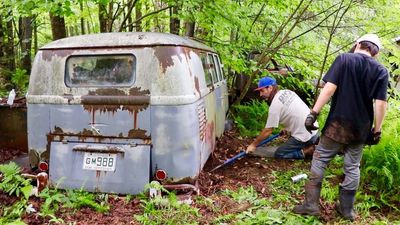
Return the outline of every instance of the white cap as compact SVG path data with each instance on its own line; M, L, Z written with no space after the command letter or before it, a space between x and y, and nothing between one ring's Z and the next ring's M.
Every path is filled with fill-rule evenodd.
M356 42L359 43L363 41L367 41L372 43L378 47L378 50L381 50L382 48L382 47L379 37L375 34L366 34L364 35L358 39L357 40Z

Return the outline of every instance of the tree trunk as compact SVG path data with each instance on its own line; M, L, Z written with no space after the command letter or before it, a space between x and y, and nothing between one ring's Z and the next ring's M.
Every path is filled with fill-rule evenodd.
M33 29L34 45L34 54L36 54L38 50L38 39L37 24L37 16L34 20Z
M178 6L172 6L174 7L170 8L170 33L179 35L180 25L180 20L177 18L179 10Z
M188 21L186 22L185 23L185 36L192 37L194 37L195 27L195 22Z
M27 70L27 74L30 74L31 66L31 55L32 35L32 26L33 18L31 17L24 17L20 19L20 38L19 36L20 41L21 55L22 55L20 68Z
M141 20L138 20L142 17L142 13L141 8L142 4L139 2L138 2L135 7L136 21L137 19L136 25L136 29L134 29L138 32L141 32L142 30Z
M107 10L105 5L100 3L98 6L99 7L99 11L98 16L99 16L100 32L102 33L107 32Z
M4 55L5 49L4 40L5 36L3 28L3 24L2 17L0 17L0 82L4 76L4 67L5 69L7 65L6 64L5 53Z
M50 16L51 26L53 38L53 40L56 40L67 37L66 36L66 30L64 17L61 17L50 12L49 14Z
M0 17L0 68L4 68L4 63L3 59L5 50L4 43L4 39L3 24L2 17ZM1 70L0 72L0 78L1 76Z
M80 20L80 24L81 34L85 34L85 22L83 16L81 16ZM82 13L83 9L83 3L81 2L79 3L80 7L80 10Z
M6 30L7 34L7 43L5 47L5 50L6 64L8 68L11 72L15 71L16 66L15 65L14 43L14 37L13 20L11 20L7 22L7 26Z

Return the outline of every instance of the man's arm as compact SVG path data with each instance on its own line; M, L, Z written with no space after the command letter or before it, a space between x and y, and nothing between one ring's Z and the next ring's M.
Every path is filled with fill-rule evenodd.
M337 87L338 86L330 82L327 82L324 86L317 100L317 101L312 109L312 110L318 114L319 114L323 107L329 100L334 93L335 93Z
M271 135L273 131L273 128L264 128L251 144L247 147L246 152L247 153L249 153L255 151L256 147L265 139Z
M382 126L383 121L386 113L387 106L387 102L385 101L376 99L375 102L375 120L374 133L379 132L381 132Z

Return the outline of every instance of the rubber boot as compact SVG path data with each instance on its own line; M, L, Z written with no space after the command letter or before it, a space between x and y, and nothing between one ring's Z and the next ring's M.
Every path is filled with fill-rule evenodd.
M336 209L338 212L340 214L346 219L353 221L355 220L356 216L356 214L354 210L354 204L355 200L356 190L346 190L341 187L339 187L339 203L336 204Z
M322 183L318 183L316 184L311 182L307 182L305 186L305 199L302 205L298 205L294 207L293 212L297 214L319 216L320 214L319 200L320 196L321 188Z

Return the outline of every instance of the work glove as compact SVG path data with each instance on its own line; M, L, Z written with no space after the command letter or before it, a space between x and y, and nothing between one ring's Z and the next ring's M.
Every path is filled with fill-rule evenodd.
M318 115L318 113L312 110L311 110L310 114L306 117L305 124L306 129L311 133L314 130L318 130L319 128L314 125L314 124L317 119Z
M381 132L374 132L374 129L371 129L367 138L366 144L369 145L377 145L379 142L381 138Z

